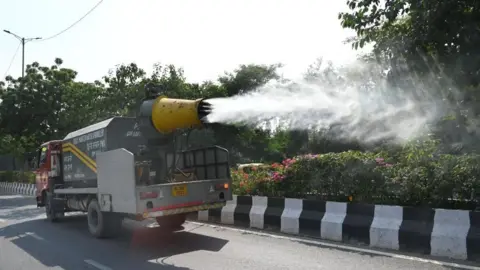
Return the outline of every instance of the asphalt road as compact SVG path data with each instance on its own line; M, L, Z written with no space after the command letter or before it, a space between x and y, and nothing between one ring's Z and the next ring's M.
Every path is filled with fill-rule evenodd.
M126 224L124 233L116 239L100 240L91 237L88 232L85 215L75 215L67 217L59 223L50 223L44 220L43 209L37 209L32 198L15 195L0 195L0 270L89 269L111 270L174 269L205 269L209 270L270 269L329 269L334 270L363 269L370 270L409 269L477 269L475 268L461 268L420 261L414 258L407 259L392 257L387 254L372 254L367 251L361 252L340 248L327 247L313 243L304 243L271 235L262 235L220 227L190 223L185 224L184 230L171 234L162 233L159 227L153 228L132 222Z

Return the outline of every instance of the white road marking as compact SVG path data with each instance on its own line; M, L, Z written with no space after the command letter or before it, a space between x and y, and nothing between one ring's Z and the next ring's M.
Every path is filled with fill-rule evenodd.
M85 260L84 261L84 262L98 269L103 270L112 270L112 269L97 262L93 260L87 259Z
M32 232L27 232L26 234L38 240L45 241L43 240L46 240L41 237Z
M388 252L349 246L340 244L336 244L324 242L320 240L314 240L304 239L296 237L292 237L260 232L249 230L241 229L218 225L197 222L191 221L187 222L196 225L208 226L214 228L220 228L243 233L269 237L279 239L293 241L302 243L315 244L321 246L352 251L360 252L377 255L400 259L433 264L442 266L451 267L468 270L480 270L480 267L450 262L446 262L433 259L428 259L411 256L392 253Z
M148 223L147 228L154 228L161 227L156 223L151 223L153 224L149 224Z

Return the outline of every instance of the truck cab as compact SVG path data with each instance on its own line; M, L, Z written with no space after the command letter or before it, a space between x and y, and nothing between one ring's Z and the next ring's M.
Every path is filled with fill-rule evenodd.
M61 151L58 149L61 149L62 141L58 140L53 141L45 142L38 148L32 161L32 168L35 175L36 197L37 207L45 206L46 192L48 188L49 184L49 177L55 176L59 174L59 169L61 158L60 159Z

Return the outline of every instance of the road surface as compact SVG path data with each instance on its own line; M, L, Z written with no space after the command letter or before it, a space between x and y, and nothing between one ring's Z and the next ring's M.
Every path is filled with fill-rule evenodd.
M321 246L321 242L305 241L270 235L263 235L229 228L191 223L185 224L184 230L173 234L163 234L159 228L142 227L137 223L133 222L125 224L125 231L118 239L100 240L92 238L88 232L85 215L79 214L67 217L60 223L50 223L44 220L43 209L37 209L32 198L15 195L5 195L0 193L0 270L63 269L67 270L86 269L102 270L185 269L228 270L251 269L326 269L331 270L340 269L345 270L354 269L379 270L402 269L408 270L417 269L480 269L473 266L466 268L423 261L415 258L399 258L395 255L372 253L367 250L361 252L347 248Z

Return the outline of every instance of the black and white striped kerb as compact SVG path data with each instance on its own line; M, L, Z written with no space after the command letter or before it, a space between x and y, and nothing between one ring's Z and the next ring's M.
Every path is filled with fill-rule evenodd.
M35 196L36 190L35 184L16 183L6 182L0 182L0 191L16 194L20 194L28 196Z
M289 234L306 236L342 242L361 244L373 247L411 252L449 258L480 261L480 212L424 208L332 202L284 198L274 198L255 196L234 196L233 200L228 202L226 206L221 209L202 211L198 213L198 221L206 221L244 227L276 231Z

